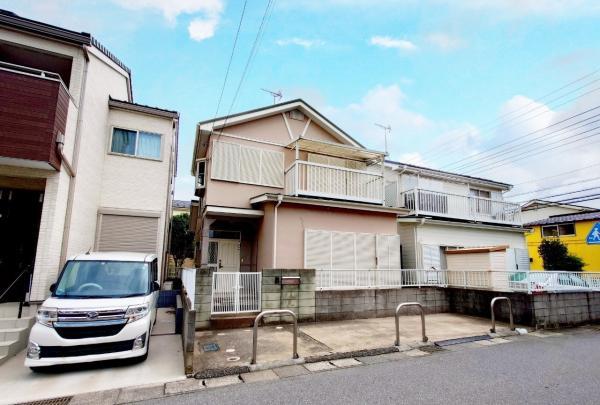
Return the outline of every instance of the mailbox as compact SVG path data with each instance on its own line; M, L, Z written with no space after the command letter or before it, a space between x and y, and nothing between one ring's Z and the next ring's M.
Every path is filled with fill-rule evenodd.
M300 276L282 276L281 279L281 285L300 285L301 283L301 281Z

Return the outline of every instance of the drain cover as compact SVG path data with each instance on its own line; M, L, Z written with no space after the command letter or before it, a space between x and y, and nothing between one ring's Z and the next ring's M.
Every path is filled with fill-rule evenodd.
M71 399L73 397L62 397L58 398L48 399L42 400L22 403L19 405L67 405Z
M476 336L467 337L452 339L439 341L434 343L435 345L436 346L441 347L453 345L466 343L484 340L491 340L492 338L488 335L480 335Z
M419 350L428 353L440 352L441 351L445 351L447 350L442 347L438 346L433 345L435 346L425 346L419 347L418 351Z
M214 352L219 351L220 348L218 344L216 343L208 343L203 345L203 351L206 352Z

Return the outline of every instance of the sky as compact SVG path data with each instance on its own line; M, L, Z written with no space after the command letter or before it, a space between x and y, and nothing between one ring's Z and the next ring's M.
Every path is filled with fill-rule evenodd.
M370 149L384 150L384 133L375 123L392 126L387 148L391 159L512 183L516 187L506 196L517 202L533 198L567 199L600 192L600 120L594 107L600 105L600 2L593 0L376 0L248 0L239 26L244 0L0 0L0 6L19 15L91 34L133 70L134 102L176 110L181 113L178 171L175 198L189 200L193 195L194 182L190 170L196 122L271 104L273 98L261 88L282 91L283 101L301 97ZM238 26L239 34L220 108L216 110ZM264 30L252 51L262 21ZM599 200L580 203L600 207ZM263 21L268 2L273 1Z

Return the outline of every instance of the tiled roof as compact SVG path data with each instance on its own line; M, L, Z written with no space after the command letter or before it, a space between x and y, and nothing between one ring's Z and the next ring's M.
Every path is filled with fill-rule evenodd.
M523 225L526 227L528 226L543 225L547 225L564 223L591 220L600 220L600 210L596 210L598 211L582 213L561 215L552 216L548 218L531 222Z

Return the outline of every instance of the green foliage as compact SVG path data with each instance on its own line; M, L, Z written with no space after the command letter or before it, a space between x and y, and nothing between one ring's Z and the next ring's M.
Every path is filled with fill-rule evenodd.
M172 219L170 253L175 257L176 263L179 267L186 257L193 258L193 246L194 234L189 229L189 214L183 214L172 217Z
M538 248L538 252L541 257L542 258L545 270L582 271L585 264L581 258L575 255L570 254L566 245L562 243L559 239L544 239Z

